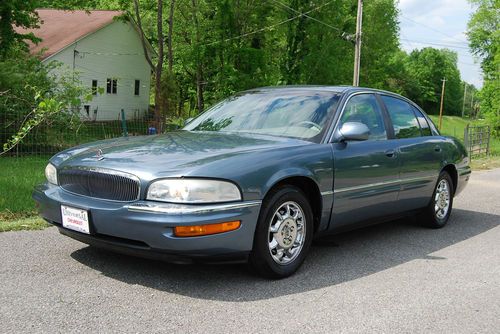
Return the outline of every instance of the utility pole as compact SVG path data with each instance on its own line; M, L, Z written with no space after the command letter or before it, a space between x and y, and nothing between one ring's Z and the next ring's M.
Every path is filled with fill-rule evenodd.
M471 100L471 112L474 113L475 113L474 108L474 91L472 91ZM478 115L475 115L475 117L476 119Z
M362 33L362 24L363 4L363 0L358 0L357 17L356 25L355 46L354 70L353 77L353 86L359 86L360 62L361 53Z
M445 87L446 79L447 78L443 78L442 81L442 89L440 106L439 121L439 130L441 130L442 126L443 107L444 101Z
M462 118L464 118L464 112L466 101L467 85L466 81L465 83L464 81L464 88L463 103L462 114Z

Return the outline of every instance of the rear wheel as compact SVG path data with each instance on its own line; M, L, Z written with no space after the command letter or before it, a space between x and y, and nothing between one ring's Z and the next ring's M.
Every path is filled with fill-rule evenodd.
M428 207L423 210L421 217L424 225L433 228L440 228L445 226L449 219L452 210L454 189L452 180L450 176L447 172L441 172L439 177L432 197Z
M300 266L304 260L311 244L313 233L313 216L311 207L307 199L300 189L292 186L284 186L274 191L268 196L263 205L256 230L253 249L250 255L250 264L261 275L273 278L283 278L292 275Z

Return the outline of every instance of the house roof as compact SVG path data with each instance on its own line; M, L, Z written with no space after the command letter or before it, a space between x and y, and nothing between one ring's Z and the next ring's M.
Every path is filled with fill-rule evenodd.
M29 43L30 51L33 55L45 49L42 60L58 52L85 36L95 32L113 22L113 18L125 14L121 11L90 10L92 11L78 10L68 11L64 10L46 9L36 9L40 19L40 28L36 29L15 29L21 33L33 32L38 37L43 40L37 44Z

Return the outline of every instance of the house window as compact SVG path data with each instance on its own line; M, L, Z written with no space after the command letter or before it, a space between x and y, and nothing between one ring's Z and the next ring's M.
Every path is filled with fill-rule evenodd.
M107 80L107 93L110 94L117 94L117 79L113 79L109 78Z
M98 81L96 80L92 80L92 95L97 95L98 87Z
M90 105L84 105L84 110L88 118L90 115Z
M140 80L135 80L134 93L134 95L139 96L140 94Z

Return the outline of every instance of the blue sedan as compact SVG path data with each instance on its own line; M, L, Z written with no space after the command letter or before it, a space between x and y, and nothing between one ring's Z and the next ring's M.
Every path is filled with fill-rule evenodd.
M219 103L193 120L181 130L161 135L123 138L101 141L72 148L53 156L45 170L47 182L34 188L33 198L38 202L41 216L59 229L60 233L91 245L129 254L185 263L196 261L248 261L257 272L268 277L281 278L293 274L303 262L314 238L411 214L418 214L420 222L432 228L442 228L449 220L454 198L466 185L471 172L466 151L458 140L441 135L427 115L414 103L404 97L385 91L353 87L292 86L254 89L237 94Z

